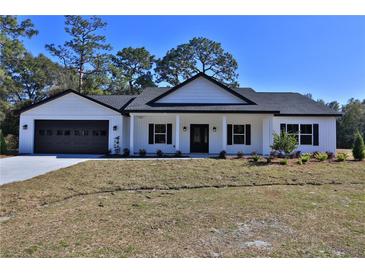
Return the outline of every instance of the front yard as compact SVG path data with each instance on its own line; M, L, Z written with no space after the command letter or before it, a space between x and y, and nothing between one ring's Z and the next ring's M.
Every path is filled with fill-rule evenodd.
M321 163L313 162L306 165L289 164L289 166L256 164L241 159L233 160L196 159L176 161L124 161L112 160L90 161L53 172L25 181L1 186L0 220L1 224L0 253L2 257L199 257L365 257L365 162Z

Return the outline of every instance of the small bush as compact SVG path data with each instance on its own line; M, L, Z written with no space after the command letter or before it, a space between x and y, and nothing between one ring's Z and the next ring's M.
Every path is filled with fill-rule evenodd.
M328 157L327 153L321 152L317 152L314 156L314 158L318 160L319 161L324 161L328 159Z
M144 157L146 156L146 150L144 149L140 149L139 152L139 156Z
M270 156L266 158L266 162L267 164L271 164L273 159L274 158Z
M242 151L238 151L237 154L237 158L242 158L243 156L243 152Z
M7 147L4 136L2 132L2 130L0 130L0 154L6 154L7 152Z
M5 138L6 145L8 150L17 150L17 148L18 150L19 140L17 136L12 134L8 134Z
M130 150L128 148L124 148L123 151L123 156L125 157L129 157L130 155Z
M303 162L301 158L299 158L297 162L299 165L303 165Z
M363 138L360 133L358 129L355 134L354 142L352 151L354 159L357 160L362 161L365 157L365 147Z
M261 158L262 157L256 154L254 154L253 156L252 154L252 159L254 162L258 162Z
M226 152L227 151L223 150L219 153L219 158L222 159L226 159Z
M346 153L338 153L336 159L338 162L346 161L348 159L349 155Z
M159 157L163 157L163 153L159 148L156 152L156 155Z
M309 153L305 153L301 155L299 159L302 163L303 164L307 163L307 161L308 163L311 157L311 154Z
M175 157L182 157L182 152L179 150L178 149L175 153Z
M280 152L281 153L285 153L285 155L287 155L294 151L297 147L298 147L296 138L292 135L285 133L287 132L282 131L280 134L274 133L273 136L273 144L271 147L272 149Z
M279 162L280 164L281 165L288 165L288 159L283 159Z
M326 153L329 160L333 160L335 156L333 152L331 152L327 151Z

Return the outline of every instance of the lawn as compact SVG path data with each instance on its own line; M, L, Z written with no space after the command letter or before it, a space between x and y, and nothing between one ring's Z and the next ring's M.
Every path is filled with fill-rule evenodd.
M116 160L90 161L43 175L26 181L1 186L0 253L2 257L300 257L365 257L365 162L312 162L306 165L297 165L292 161L288 166L256 164L240 159L231 160L195 159L178 161L120 161Z

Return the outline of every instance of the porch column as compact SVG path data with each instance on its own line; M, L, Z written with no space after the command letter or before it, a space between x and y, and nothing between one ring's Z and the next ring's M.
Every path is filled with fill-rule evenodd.
M180 125L180 115L176 115L175 128L175 147L176 151L180 150L179 141Z
M226 115L223 115L222 118L222 150L225 150L226 152L227 146L227 119Z
M130 114L130 135L129 139L130 143L129 145L130 155L133 155L134 153L134 114Z

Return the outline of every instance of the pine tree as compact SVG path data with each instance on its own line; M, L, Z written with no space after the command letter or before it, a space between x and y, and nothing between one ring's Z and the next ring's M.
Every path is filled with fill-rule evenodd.
M365 157L365 147L363 138L360 133L358 129L355 134L353 147L352 151L354 159L362 161Z

